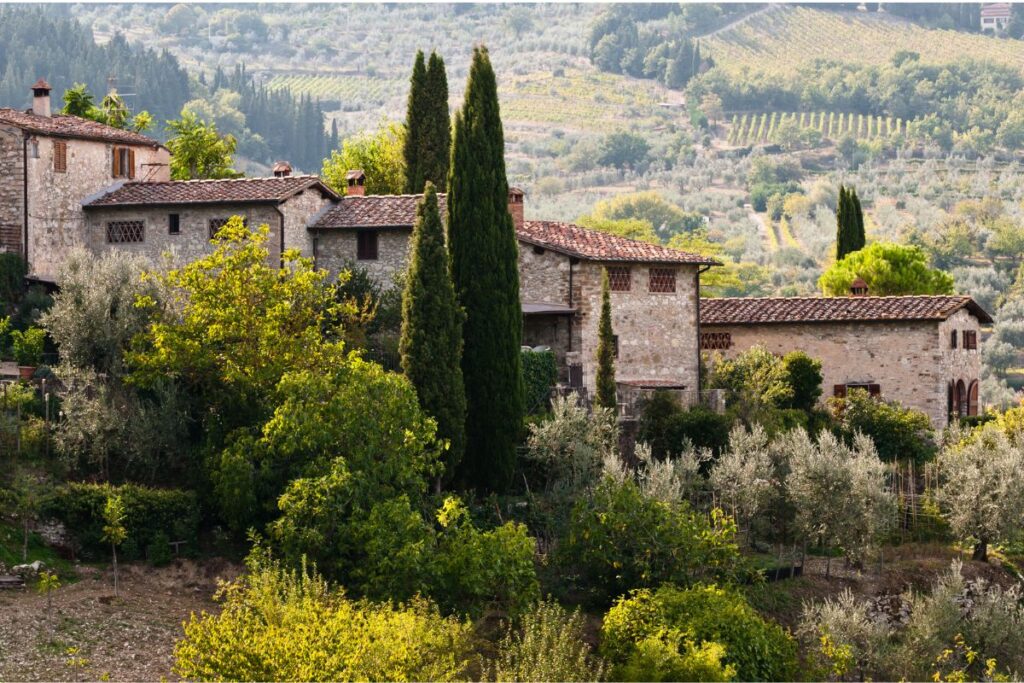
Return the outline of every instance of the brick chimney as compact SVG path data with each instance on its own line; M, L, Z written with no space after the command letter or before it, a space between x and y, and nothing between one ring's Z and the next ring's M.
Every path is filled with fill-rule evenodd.
M524 193L521 189L514 187L510 187L508 195L508 210L512 217L515 229L518 230L522 228L524 223Z
M35 115L47 117L51 117L51 97L50 99L51 86L41 77L30 87L33 92L33 104L32 111Z
M850 290L852 296L868 296L868 285L862 278L858 277L851 283Z
M346 186L347 184L346 194L350 196L363 196L365 193L365 173L360 169L354 169L347 172L346 177Z
M273 165L272 172L274 177L281 178L290 176L292 173L292 166L286 161L278 161Z

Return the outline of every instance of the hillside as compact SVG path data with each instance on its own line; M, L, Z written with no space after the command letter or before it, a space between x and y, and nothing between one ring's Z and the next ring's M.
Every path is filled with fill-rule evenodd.
M755 14L701 41L718 65L731 72L752 71L792 71L817 59L836 60L859 64L884 64L900 51L918 52L924 62L949 63L965 59L987 60L1017 69L1024 60L1024 41L994 37L951 30L928 29L890 14L874 12L843 12L792 6L776 6L769 10Z

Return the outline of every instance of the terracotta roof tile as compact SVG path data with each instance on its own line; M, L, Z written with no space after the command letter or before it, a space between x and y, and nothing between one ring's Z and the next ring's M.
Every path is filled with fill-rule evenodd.
M904 320L944 320L957 311L965 307L983 323L993 322L988 313L969 296L919 296L784 297L780 298L708 298L701 300L700 321L702 325L729 324L733 325L756 324L819 322L842 322Z
M47 117L24 111L7 108L0 108L0 124L8 124L37 134L78 139L88 139L108 142L159 147L164 147L158 141L140 133L120 129L90 120L71 115L57 114Z
M412 227L415 221L417 206L423 195L354 195L341 197L337 203L318 218L311 227L319 229L332 228L357 228ZM446 214L446 195L438 192L438 202L442 217Z
M717 261L700 255L629 239L581 227L570 223L547 221L525 221L523 227L516 232L520 240L589 260L602 261L675 263L719 265Z
M86 208L96 207L183 204L201 204L267 202L279 202L313 186L332 199L338 198L336 194L325 185L315 176L288 176L213 180L154 182L127 182L83 203Z

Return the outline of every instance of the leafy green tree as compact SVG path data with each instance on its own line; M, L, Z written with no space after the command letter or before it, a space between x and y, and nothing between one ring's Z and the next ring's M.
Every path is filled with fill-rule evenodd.
M598 407L612 409L617 408L617 395L614 364L615 360L615 342L612 325L609 279L605 269L602 273L602 302L598 328L598 342L596 354L596 384L595 403Z
M127 532L125 527L126 513L124 503L120 495L108 495L104 506L103 515L104 522L103 531L103 540L111 545L113 563L114 585L115 596L119 596L119 573L117 555L117 547L127 539Z
M234 170L232 156L235 152L236 140L231 134L220 136L214 124L202 121L191 111L183 109L179 119L167 121L168 130L174 135L167 141L167 146L171 153L171 175L173 180L240 178L242 174Z
M654 230L649 221L635 218L617 219L597 218L591 215L584 215L577 219L576 223L580 226L629 239L655 244L661 244L661 240Z
M607 134L601 143L598 163L607 166L613 166L621 170L627 168L635 170L645 165L648 159L650 146L646 139L637 134L624 131Z
M734 358L721 360L714 365L709 382L711 388L727 389L727 404L737 410L742 418L748 422L755 422L769 410L783 407L793 401L794 393L787 370L781 358L773 354L762 346L755 346Z
M825 294L831 296L844 296L849 294L853 281L860 276L867 284L870 295L883 296L937 294L952 294L954 282L950 275L940 270L929 268L925 253L917 246L880 242L875 242L860 250L849 254L826 270L819 279L819 285Z
M903 407L898 403L875 399L862 389L853 389L843 398L830 399L839 432L848 442L852 442L856 434L865 434L872 439L882 460L888 462L905 461L909 460L920 466L933 458L936 452L935 437L929 417L921 411Z
M788 383L793 388L793 394L787 406L807 412L814 410L822 393L822 363L801 351L794 351L785 355L782 360Z
M53 592L60 588L61 584L57 574L47 571L42 571L39 575L37 586L37 592L46 597L46 619L52 633L53 626L52 621L52 602Z
M419 204L410 247L411 256L403 298L402 333L399 346L403 371L415 387L422 409L437 421L439 437L449 442L445 461L446 478L450 480L463 454L465 442L466 399L461 366L463 313L459 306L452 281L443 225L439 212L435 187L427 180L424 197Z
M65 90L63 98L64 104L61 113L94 120L98 120L100 113L95 104L94 97L87 89L87 85L80 83L75 83L72 88Z
M132 115L124 101L116 92L112 92L103 98L100 105L96 105L92 94L87 89L87 85L80 83L75 83L73 87L64 92L64 106L60 113L73 115L99 122L116 128L132 130L138 132L143 132L152 127L152 116L145 110Z
M424 67L424 57L422 51L418 51L411 79L406 120L406 135L404 141L403 152L406 170L405 191L408 195L422 193L426 182L432 182L439 191L444 192L446 186L450 156L450 145L451 137L447 79L443 59L432 51L428 64Z
M456 115L448 198L449 247L452 258L452 273L457 293L465 310L463 368L467 402L467 445L461 478L465 485L483 490L501 490L509 484L515 462L515 446L520 436L524 402L520 355L521 337L521 309L519 297L518 251L512 219L508 211L508 185L505 173L503 133L499 110L496 81L487 50L481 46L475 49L462 110Z
M631 221L627 224L636 231L638 237L613 230L605 230L624 236L649 241L637 221L642 221L652 227L657 234L667 238L683 233L698 234L705 225L704 217L698 213L684 211L664 198L655 190L620 195L598 202L588 216L581 217L582 225L601 230L600 223L606 221ZM588 225L589 221L595 221L597 225Z
M363 133L343 140L341 151L334 150L329 158L324 160L320 175L330 187L340 194L347 193L346 173L351 170L362 170L365 175L365 193L372 195L401 194L405 188L406 168L403 153L404 143L407 133L404 125L399 123L383 123L375 133Z

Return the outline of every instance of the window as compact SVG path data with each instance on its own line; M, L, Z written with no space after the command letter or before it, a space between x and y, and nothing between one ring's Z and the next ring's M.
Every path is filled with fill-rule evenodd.
M54 172L63 173L67 171L67 143L63 141L55 141L53 147L53 168ZM38 150L34 153L38 158Z
M610 289L612 291L630 291L631 287L631 268L623 266L607 267Z
M702 332L700 342L701 350L726 350L732 347L731 337L731 333L727 332Z
M229 222L230 218L215 218L209 220L209 238L213 239L220 230Z
M834 385L833 393L835 397L844 398L848 395L849 391L856 390L860 390L867 391L870 396L874 398L880 397L881 393L879 384L873 383L849 383Z
M649 292L672 293L676 291L676 273L674 269L668 268L651 268L649 271Z
M545 249L542 247L535 245L532 248L532 250L533 254L538 255L542 255L545 253Z
M168 219L168 233L171 235L176 235L180 234L180 215L175 213L173 214L169 214Z
M133 179L135 176L135 153L133 149L115 146L113 149L112 162L112 176L115 178L124 178Z
M958 346L958 330L952 330L950 336L950 344L952 349L956 349Z
M620 349L619 344L619 335L612 335L613 351L613 357L617 359L619 358L619 353Z
M378 260L378 235L376 231L366 230L362 230L357 232L357 260Z
M113 221L107 223L107 242L112 244L123 243L140 243L144 241L144 222L140 220L135 220L131 221Z
M962 348L966 350L977 350L977 332L972 330L963 330Z

